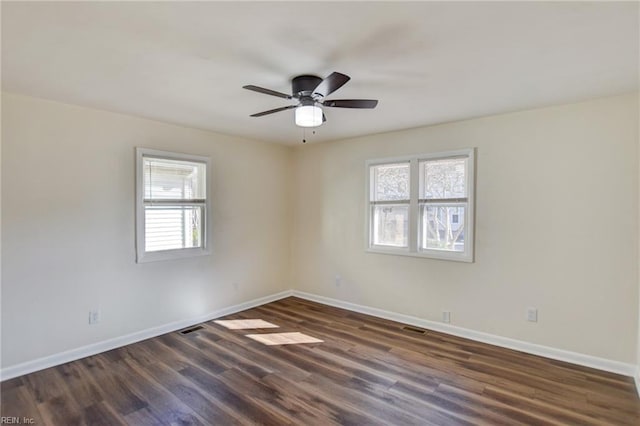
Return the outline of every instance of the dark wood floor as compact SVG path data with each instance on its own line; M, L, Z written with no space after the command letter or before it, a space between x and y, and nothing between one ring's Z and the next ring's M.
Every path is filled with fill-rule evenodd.
M289 298L229 316L224 319L264 319L282 327L258 331L228 330L212 322L203 324L204 328L188 335L172 333L1 383L2 416L34 417L36 424L68 425L227 424L258 424L446 425L591 424L640 425L640 404L631 378L542 358L429 331L424 334L403 330L400 324L293 298ZM280 346L266 346L243 336L248 333L267 333L297 331L322 339L323 343Z

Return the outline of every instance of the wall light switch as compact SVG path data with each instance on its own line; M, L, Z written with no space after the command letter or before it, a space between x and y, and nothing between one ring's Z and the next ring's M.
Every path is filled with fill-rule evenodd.
M533 322L537 322L538 320L538 312L537 308L532 307L528 307L530 308L527 308L527 321Z
M89 324L93 325L94 324L98 324L100 321L100 311L98 310L92 310L90 311L89 312Z

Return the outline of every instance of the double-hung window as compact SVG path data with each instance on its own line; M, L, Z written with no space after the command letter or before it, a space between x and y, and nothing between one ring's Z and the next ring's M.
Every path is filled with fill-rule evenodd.
M370 168L370 174L371 184L370 189L371 247L409 248L408 237L409 233L410 201L410 161L382 164L376 164Z
M374 252L436 258L469 262L473 261L474 189L474 149L456 151L399 158L368 161L367 219L368 251Z
M164 260L208 254L207 225L208 204L207 189L207 174L209 170L209 159L205 157L138 148L136 154L137 159L136 176L137 180L136 203L136 241L138 262Z

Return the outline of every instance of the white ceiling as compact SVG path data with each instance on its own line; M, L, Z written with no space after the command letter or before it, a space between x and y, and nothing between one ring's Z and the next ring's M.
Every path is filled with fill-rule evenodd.
M2 87L8 91L114 111L255 139L290 144L300 143L303 131L293 124L293 110L258 118L248 117L253 113L286 105L292 102L242 89L242 85L253 84L290 94L290 78L300 74L315 74L323 77L335 70L350 75L353 79L329 98L375 98L381 101L375 110L326 109L327 122L306 138L312 143L568 102L638 90L638 2L614 3L537 2L529 3L431 2L334 3L322 2L138 2L16 3L2 2Z

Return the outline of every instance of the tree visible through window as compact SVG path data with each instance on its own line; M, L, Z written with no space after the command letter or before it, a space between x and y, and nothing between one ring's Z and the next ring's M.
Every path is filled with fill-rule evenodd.
M400 247L408 247L408 239L409 189L409 163L400 163L398 164L385 164L372 167L371 171L373 183L372 211L373 221L373 244Z
M369 250L378 251L468 261L472 260L473 252L472 229L473 206L472 202L474 150L464 150L441 154L416 156L394 161L384 160L369 162L369 195L368 200L369 210Z
M420 192L421 232L421 249L435 249L464 252L464 220L460 223L459 218L465 216L465 206L467 202L467 157L459 158L424 160L419 162L421 187Z

